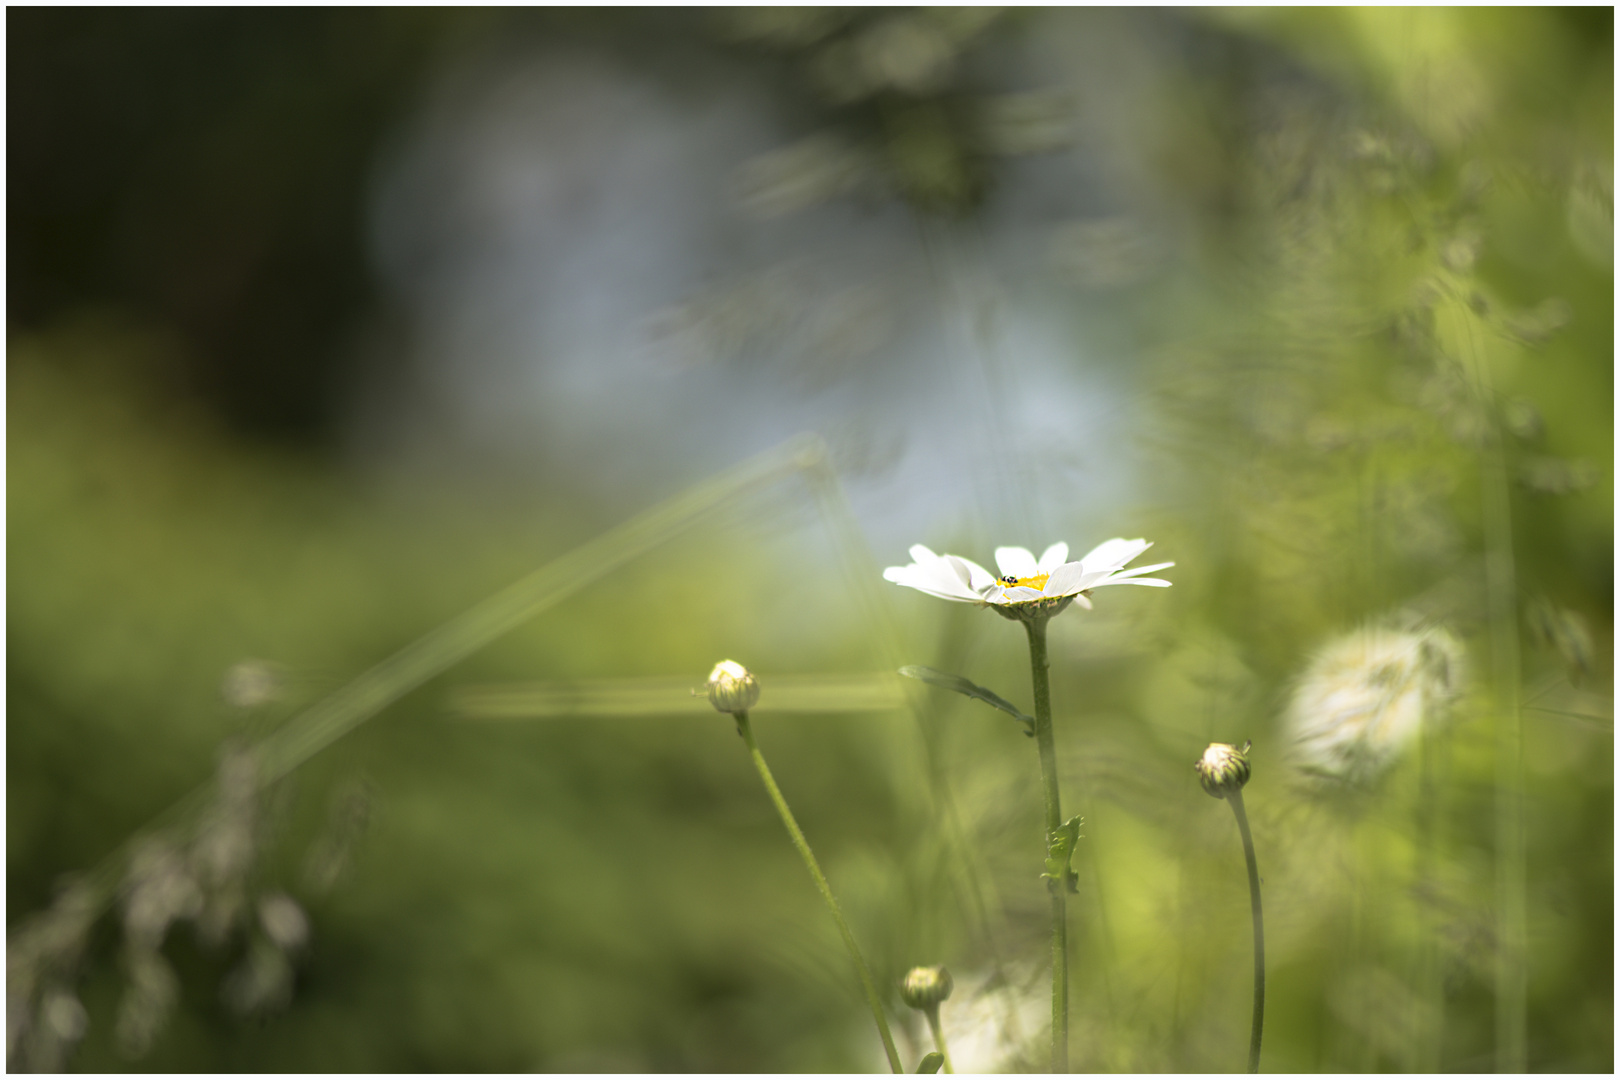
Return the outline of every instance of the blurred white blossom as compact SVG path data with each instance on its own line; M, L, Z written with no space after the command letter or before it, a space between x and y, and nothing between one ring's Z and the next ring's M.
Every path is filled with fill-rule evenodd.
M1367 627L1331 642L1317 653L1295 689L1287 714L1291 761L1304 773L1356 782L1370 781L1382 773L1427 723L1435 723L1459 693L1463 676L1463 650L1456 640L1442 628L1410 633Z

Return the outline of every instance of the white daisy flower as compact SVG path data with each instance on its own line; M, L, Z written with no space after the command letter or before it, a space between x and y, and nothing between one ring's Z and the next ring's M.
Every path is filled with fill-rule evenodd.
M884 579L948 600L993 605L999 607L1072 598L1088 609L1092 607L1088 593L1098 587L1115 584L1134 584L1168 588L1170 581L1140 576L1175 565L1172 561L1124 570L1124 566L1152 545L1149 541L1114 538L1103 543L1077 561L1068 561L1068 544L1061 542L1049 546L1039 558L1023 547L1000 547L994 551L999 577L970 560L954 555L937 555L921 543L911 548L912 564L886 568Z

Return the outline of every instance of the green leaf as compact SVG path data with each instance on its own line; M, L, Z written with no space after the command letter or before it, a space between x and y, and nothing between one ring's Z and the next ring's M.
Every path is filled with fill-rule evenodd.
M1070 861L1078 841L1082 819L1079 815L1069 818L1060 828L1048 832L1048 856L1045 861L1046 872L1042 875L1053 887L1060 883L1071 893L1077 892L1077 873L1070 868Z
M931 1074L940 1072L944 1059L942 1054L938 1051L930 1051L921 1059L915 1071L916 1074Z
M1024 725L1027 735L1033 735L1034 720L1011 703L993 692L961 677L919 665L909 665L899 669L900 674L983 702L1006 713Z

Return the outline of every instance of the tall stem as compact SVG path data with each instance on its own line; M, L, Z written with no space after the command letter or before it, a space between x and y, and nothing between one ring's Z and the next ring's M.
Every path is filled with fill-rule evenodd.
M902 1073L904 1069L892 1037L876 988L864 959L824 875L771 773L755 740L747 712L735 713L738 731L744 740L754 764L770 797L829 909L836 923L846 947L856 967L893 1072Z
M1051 715L1046 642L1046 618L1034 617L1024 621L1030 647L1034 706L1035 734L1042 774L1048 844L1057 835L1063 824L1058 783L1055 745ZM1066 912L1067 881L1049 881L1053 927L1052 936L1052 1071L1068 1072L1068 990Z
M1265 984L1264 938L1260 883L1255 852L1241 791L1236 789L1227 798L1234 812L1241 835L1246 859L1251 898L1254 952L1254 984L1250 1051L1248 1072L1258 1073L1264 1013Z

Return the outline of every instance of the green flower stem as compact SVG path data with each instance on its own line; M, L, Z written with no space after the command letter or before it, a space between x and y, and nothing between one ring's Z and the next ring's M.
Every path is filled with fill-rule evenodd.
M747 712L734 713L739 733L745 741L754 764L771 799L834 918L846 947L855 964L893 1072L901 1074L904 1070L868 968L827 881L772 775L755 740Z
M948 1073L955 1073L947 1046L939 1016L939 1007L937 1003L928 1006L923 1010L928 1021L937 1048L943 1059L943 1072Z
M1049 841L1058 834L1063 825L1057 773L1056 753L1051 714L1046 641L1046 618L1037 616L1024 620L1030 648L1034 707L1034 730L1042 773L1047 836ZM1052 1072L1068 1072L1068 990L1066 912L1067 882L1049 880L1053 928L1052 935Z
M1264 936L1260 883L1255 852L1241 791L1236 789L1227 797L1236 818L1244 847L1251 897L1254 950L1254 987L1251 1040L1248 1072L1257 1073L1259 1069L1264 1011L1265 987Z

